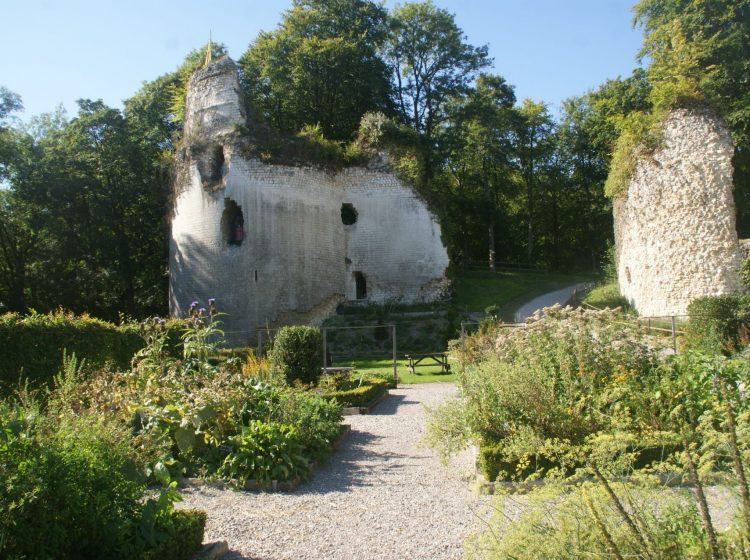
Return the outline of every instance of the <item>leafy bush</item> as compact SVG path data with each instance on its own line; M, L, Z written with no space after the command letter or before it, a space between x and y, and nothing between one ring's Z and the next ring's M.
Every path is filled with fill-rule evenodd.
M163 492L158 500L143 501L146 480L138 454L125 427L98 415L82 414L44 415L38 404L31 402L2 402L0 409L0 556L7 558L157 558L159 550L172 548L187 538L185 522L176 518L171 503L178 497L169 491ZM190 544L201 543L205 516L191 515L190 540L181 545L185 554L173 558L189 558L195 551Z
M738 294L728 294L726 295L705 297L694 300L688 307L688 313L691 317L686 329L687 333L686 342L687 347L706 351L710 353L721 352L730 354L739 348L742 341L747 340L750 323L750 305L746 296Z
M322 336L318 328L302 326L287 326L280 329L274 339L269 358L273 370L286 378L289 383L298 380L304 383L314 383L320 378L322 363Z
M189 560L195 557L196 551L200 550L203 542L207 515L204 511L194 510L175 510L167 519L160 523L158 529L164 536L153 548L144 554L143 560L161 560L165 559L178 560Z
M281 392L277 409L269 416L273 421L294 426L297 431L297 438L304 446L306 455L313 460L321 460L329 455L332 445L340 435L342 414L341 405L322 396L310 392L291 389L287 389Z
M384 394L388 389L388 383L385 379L374 377L363 378L360 382L354 380L331 392L324 393L325 398L332 399L343 406L352 407L362 407L367 405Z
M266 485L275 480L284 481L306 476L308 472L308 462L304 454L304 448L298 439L295 427L290 425L274 423L267 424L257 420L251 420L247 426L241 427L241 433L228 439L232 448L219 469L219 475L229 480L235 481L242 487L250 479Z

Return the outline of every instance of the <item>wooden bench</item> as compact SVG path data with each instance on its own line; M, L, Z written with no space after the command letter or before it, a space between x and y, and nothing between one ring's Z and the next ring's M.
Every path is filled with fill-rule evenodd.
M415 370L416 367L422 367L439 365L441 368L441 373L450 373L451 369L448 361L447 354L443 352L437 352L435 353L415 354L405 355L405 357L408 361L408 368L412 374L416 373Z

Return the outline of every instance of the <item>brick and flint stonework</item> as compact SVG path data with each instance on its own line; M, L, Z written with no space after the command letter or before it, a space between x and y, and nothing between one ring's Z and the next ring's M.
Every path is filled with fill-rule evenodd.
M642 316L686 315L689 303L699 297L723 294L740 291L738 272L742 260L735 225L735 210L732 192L732 167L733 147L726 125L709 109L673 110L663 123L663 146L652 155L639 160L625 196L614 201L616 257L620 291L634 306Z

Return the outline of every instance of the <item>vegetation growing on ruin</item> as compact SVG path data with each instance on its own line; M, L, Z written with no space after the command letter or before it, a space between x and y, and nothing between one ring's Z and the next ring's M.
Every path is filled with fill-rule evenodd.
M662 122L671 109L697 104L708 104L727 121L741 157L735 161L735 185L740 193L737 197L740 219L744 221L746 198L747 166L743 163L748 142L747 88L740 85L743 79L741 69L747 65L747 45L750 40L750 5L747 1L731 2L716 0L682 5L661 0L643 0L635 6L635 22L645 30L645 40L639 57L651 59L647 73L651 88L649 99L651 111L618 117L617 125L621 135L613 151L610 172L605 188L607 195L612 198L624 195L638 158L647 156L659 147Z

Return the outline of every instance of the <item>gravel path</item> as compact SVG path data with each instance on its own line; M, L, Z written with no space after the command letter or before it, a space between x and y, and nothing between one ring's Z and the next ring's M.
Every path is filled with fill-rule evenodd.
M424 405L432 406L455 394L455 386L448 384L426 384L402 387L396 390L369 415L346 417L353 430L329 461L313 475L312 480L292 493L268 493L240 492L210 488L186 489L181 507L195 507L209 512L205 541L227 540L231 551L228 559L424 559L452 559L461 557L463 541L469 532L480 527L489 498L476 496L470 490L466 477L473 473L473 458L469 452L460 456L448 468L441 466L433 451L417 446L424 432Z

